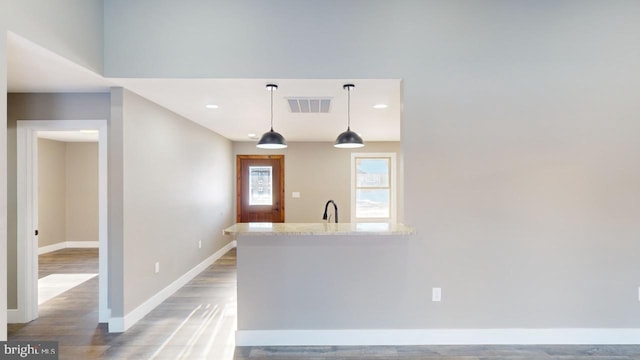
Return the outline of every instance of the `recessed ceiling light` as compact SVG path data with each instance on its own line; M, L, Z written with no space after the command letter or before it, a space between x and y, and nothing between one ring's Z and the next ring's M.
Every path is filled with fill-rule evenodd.
M248 137L252 139L256 139L257 138L257 134L253 133L249 133L248 136Z
M375 109L384 109L388 107L388 105L386 104L377 104L372 107Z
M211 109L218 109L219 107L218 105L214 104L209 104L205 105L206 108Z

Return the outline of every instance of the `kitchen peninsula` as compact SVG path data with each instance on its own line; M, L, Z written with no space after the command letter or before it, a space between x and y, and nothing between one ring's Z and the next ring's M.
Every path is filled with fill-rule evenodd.
M398 306L408 296L407 267L410 245L415 230L402 224L384 223L237 223L223 232L236 237L238 256L238 327L236 345L241 346L274 345L337 345L349 340L338 334L360 333L364 330L392 329L398 320Z

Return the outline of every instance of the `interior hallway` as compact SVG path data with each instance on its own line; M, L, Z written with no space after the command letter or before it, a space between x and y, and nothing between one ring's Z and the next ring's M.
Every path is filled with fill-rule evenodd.
M640 346L599 346L595 345L573 346L568 345L548 346L392 346L370 347L351 346L343 347L326 346L306 347L235 347L234 334L236 323L236 249L229 252L173 295L124 334L108 334L106 325L97 325L97 300L98 278L93 278L40 306L40 318L28 324L9 324L9 340L45 340L59 341L60 359L213 359L217 360L304 359L326 360L331 359L392 359L415 360L420 359L501 360L518 359L585 360L623 360L640 359ZM67 249L40 256L40 275L63 272L97 272L97 249Z

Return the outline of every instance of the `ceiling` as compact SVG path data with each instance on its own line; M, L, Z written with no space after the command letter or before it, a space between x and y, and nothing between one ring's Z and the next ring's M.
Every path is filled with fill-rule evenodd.
M401 80L397 79L161 79L105 78L35 44L12 33L8 37L8 92L108 92L110 87L119 86L126 88L233 141L255 141L263 133L269 130L270 114L270 95L265 84L274 83L279 87L274 93L274 129L283 135L289 142L300 141L334 141L338 134L347 128L347 91L342 88L344 83L352 83L356 85L351 91L351 127L367 141L400 141ZM288 104L288 98L331 98L331 105L328 113L292 113ZM378 104L389 105L384 109L373 109ZM218 109L205 108L206 104L216 104Z

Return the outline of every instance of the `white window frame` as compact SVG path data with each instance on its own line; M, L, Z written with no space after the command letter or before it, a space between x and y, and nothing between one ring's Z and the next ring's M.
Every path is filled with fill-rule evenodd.
M397 177L396 156L396 152L391 152L387 153L351 153L351 204L350 208L351 222L389 222L393 223L396 222L397 216ZM356 218L356 196L357 174L356 159L359 158L386 158L390 159L390 177L389 181L390 199L390 214L389 218Z

